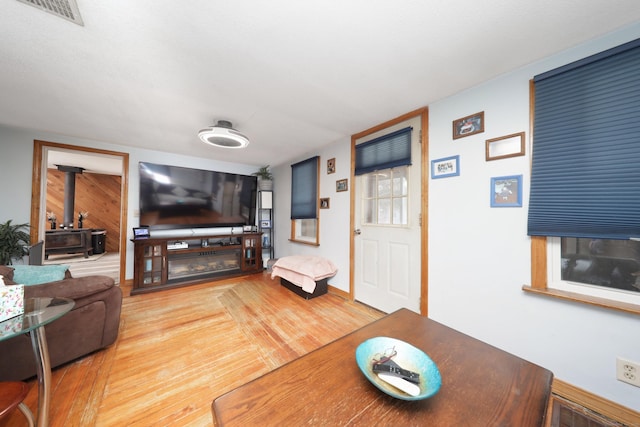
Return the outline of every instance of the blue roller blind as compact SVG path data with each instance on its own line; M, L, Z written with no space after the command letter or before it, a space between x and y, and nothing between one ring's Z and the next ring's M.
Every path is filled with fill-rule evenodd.
M535 77L535 113L531 184L528 223L528 235L619 239L640 236L640 39Z
M359 175L378 170L411 164L411 137L412 127L402 129L364 143L358 144L355 151L355 175Z
M292 184L291 207L291 219L312 219L317 217L317 203L318 197L317 193L318 185L318 156L314 157L292 165Z

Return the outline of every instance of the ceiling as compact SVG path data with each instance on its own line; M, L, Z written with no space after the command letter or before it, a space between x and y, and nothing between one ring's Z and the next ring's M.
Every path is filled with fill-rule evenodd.
M366 0L280 1L158 0L110 0L106 2L77 0L84 27L14 0L2 1L0 23L0 123L122 145L252 165L281 164L410 111L429 104L494 77L609 32L640 21L638 0ZM228 120L252 141L246 150L233 150L207 146L198 140L197 131L221 119Z
M47 168L52 169L56 169L60 166L68 166L79 167L84 169L83 173L96 173L122 176L124 172L124 166L122 158L118 156L99 153L92 153L74 150L52 148L47 150Z

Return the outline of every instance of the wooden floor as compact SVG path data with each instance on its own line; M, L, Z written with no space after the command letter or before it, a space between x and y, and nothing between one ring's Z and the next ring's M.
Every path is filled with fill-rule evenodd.
M214 398L238 386L381 317L383 314L365 306L347 301L340 296L329 294L307 301L283 287L264 273L212 283L129 297L129 289L125 288L119 338L111 347L54 370L52 380L51 426L212 426L211 404ZM0 423L1 427L27 425L18 410ZM35 412L37 405L37 382L31 381L32 388L25 402Z
M119 283L120 269L120 253L116 252L112 253L105 252L101 254L92 255L85 259L83 254L62 255L50 255L49 259L44 261L44 265L59 264L69 265L69 269L73 277L81 277L98 274L108 276L114 279L115 283Z

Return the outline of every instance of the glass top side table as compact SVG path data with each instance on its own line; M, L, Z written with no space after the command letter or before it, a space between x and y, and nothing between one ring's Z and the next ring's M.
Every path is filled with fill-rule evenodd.
M38 427L48 426L50 395L51 369L44 325L52 322L72 310L75 304L73 300L65 298L29 298L24 300L24 313L13 318L0 322L0 341L8 339L29 332L35 357L38 382L38 406L37 423Z

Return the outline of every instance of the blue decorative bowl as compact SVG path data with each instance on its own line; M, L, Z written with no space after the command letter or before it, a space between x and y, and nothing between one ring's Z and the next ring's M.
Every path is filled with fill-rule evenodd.
M403 341L388 337L374 337L363 342L356 348L356 362L361 371L372 384L385 393L393 397L404 400L420 400L428 398L434 395L439 391L442 382L440 372L432 359L419 349ZM391 359L403 368L420 374L420 394L413 396L398 389L379 378L372 368L374 359L378 359L380 355L387 353L394 348L397 354Z

